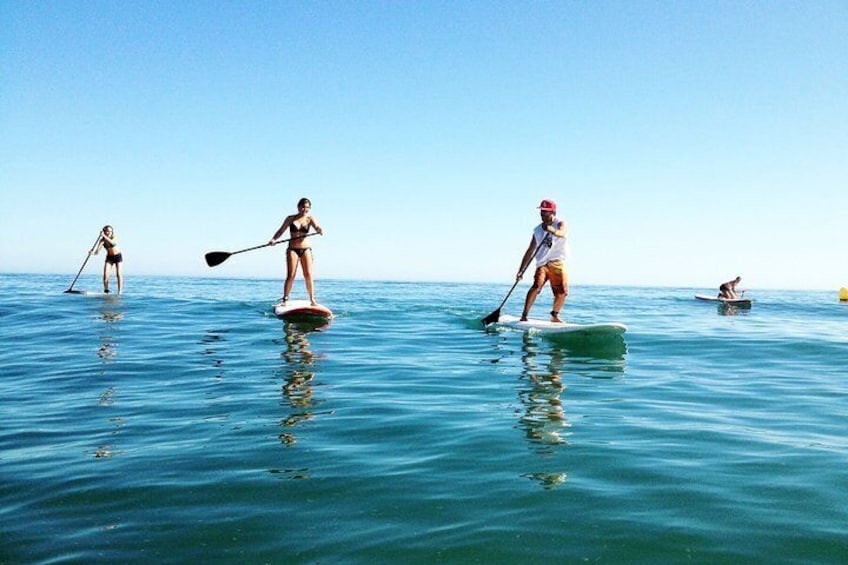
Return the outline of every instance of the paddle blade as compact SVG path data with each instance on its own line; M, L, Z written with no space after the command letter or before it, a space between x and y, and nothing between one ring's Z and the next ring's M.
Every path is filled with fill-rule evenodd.
M481 320L482 325L485 326L498 322L500 314L500 308L497 309L490 314Z
M69 288L62 293L75 294L83 294L86 292L84 291L78 290L74 290Z
M217 266L225 261L230 257L231 253L227 252L218 251L214 251L205 254L205 259L208 266L211 267Z

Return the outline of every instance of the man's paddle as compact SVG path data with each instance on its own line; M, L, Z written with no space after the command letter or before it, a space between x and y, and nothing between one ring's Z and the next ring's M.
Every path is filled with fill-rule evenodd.
M209 267L214 267L226 261L230 256L278 244L279 243L305 238L317 234L317 231L303 236L298 236L282 240L272 243L268 243L248 248L233 252L215 251L206 253L205 258L206 262Z
M510 289L497 309L481 320L482 325L486 326L490 324L495 323L499 320L501 310L510 296L512 292L516 287L521 279L517 278L515 282Z
M537 245L532 257L527 266L520 273L515 282L510 289L497 309L481 320L482 325L486 326L490 324L495 323L499 320L501 310L507 301L511 294L518 284L524 273L543 246L541 245Z
M101 235L99 232L97 238L94 243L91 249L86 256L86 257L76 276L67 290L63 293L79 294L83 294L85 291L73 290L74 283L76 283L81 273L85 267L92 253L100 240Z

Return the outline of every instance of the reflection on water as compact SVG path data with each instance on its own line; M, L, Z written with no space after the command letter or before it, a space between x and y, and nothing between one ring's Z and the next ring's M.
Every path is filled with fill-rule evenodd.
M727 316L746 315L750 313L751 309L750 305L746 306L742 306L733 304L719 303L717 306L717 313L723 316Z
M516 428L522 429L530 447L544 461L555 461L554 456L562 449L570 445L571 427L563 400L567 387L564 380L568 375L596 379L608 379L624 373L626 346L621 336L608 336L601 340L551 340L541 336L524 333L521 339L521 354L522 370L517 393L523 409ZM566 482L567 473L560 469L546 469L521 475L537 482L545 489L553 489Z
M528 473L521 475L523 477L531 479L539 483L544 489L552 489L562 484L566 481L566 473L562 472L542 472L538 473Z
M608 370L619 373L624 371L624 363L627 347L623 335L612 335L589 337L574 336L570 334L565 333L561 334L547 334L540 336L550 343L554 347L561 350L563 359L576 369L578 365L604 367ZM593 374L584 376L599 377Z
M207 389L206 400L209 406L214 412L204 417L205 422L223 426L230 421L229 395L224 384L224 378L227 367L224 360L229 344L229 328L221 329L206 329L199 342L204 358L204 363L208 363L212 368L212 374L211 379L215 386Z
M280 355L283 363L276 373L283 379L281 405L288 409L288 413L280 421L281 430L278 436L281 444L287 447L293 447L297 441L295 430L304 423L313 419L320 413L315 410L320 401L316 401L314 393L315 363L321 357L313 353L309 340L310 333L323 330L327 324L320 325L308 324L287 323L283 325L283 342L285 346ZM270 471L292 479L309 478L309 470L305 468L290 468L281 470L277 469Z
M97 355L105 362L113 360L117 355L117 335L119 328L119 324L123 319L123 312L121 308L121 303L119 298L115 297L114 299L110 299L104 300L100 309L99 317L105 324L103 332L100 336L100 345L98 349Z
M102 321L104 325L99 337L99 344L96 355L101 359L98 382L102 382L106 388L100 392L96 405L101 408L114 408L118 394L118 388L113 384L109 384L112 379L111 367L118 357L119 334L124 315L121 299L117 296L107 296L103 301L99 311L98 319ZM106 433L112 441L102 443L94 449L93 456L97 459L108 459L119 453L114 442L124 426L124 419L120 417L111 417L106 420L108 424L108 429Z
M549 456L552 452L552 446L565 445L564 433L570 425L567 420L560 396L566 388L562 381L562 365L563 357L560 349L541 350L530 334L524 334L522 342L522 385L518 393L525 412L519 420L520 425L524 430L527 438L537 453Z
M98 459L106 459L110 458L115 454L119 453L111 443L106 443L97 447L94 453L94 457ZM113 436L117 436L123 428L124 422L123 418L115 417L108 420L109 423L112 427L110 434Z
M199 344L204 347L203 354L211 357L212 366L218 370L214 378L220 380L223 375L223 360L219 354L219 347L223 345L226 341L226 336L227 330L207 330Z
M114 403L116 395L116 390L114 387L110 387L101 393L97 406L105 407L112 406Z
M285 348L281 354L281 359L285 362L281 372L285 381L282 387L283 399L281 403L288 406L291 410L287 417L283 418L280 424L284 429L279 436L280 442L287 446L293 445L296 441L293 428L305 421L311 420L314 416L312 412L314 391L312 385L315 376L312 366L315 360L315 356L311 350L308 338L309 329L295 324L287 323L283 326Z

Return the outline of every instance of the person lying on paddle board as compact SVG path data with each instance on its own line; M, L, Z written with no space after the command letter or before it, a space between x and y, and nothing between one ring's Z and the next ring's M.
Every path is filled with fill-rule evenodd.
M314 287L312 273L312 252L310 247L306 244L305 237L312 227L318 234L323 235L324 231L315 218L309 214L311 210L311 201L307 198L301 198L297 203L298 213L287 216L280 227L269 241L270 245L275 245L286 229L290 230L290 239L286 255L287 273L282 300L283 304L288 301L298 267L301 266L309 299L312 305L317 305L314 296Z
M116 275L118 294L122 293L123 285L122 272L121 267L123 259L122 254L117 244L117 237L112 226L106 224L101 231L100 238L91 253L97 255L101 248L106 249L106 254L103 271L103 279L104 293L110 293L109 284L111 270L114 269Z
M740 297L736 290L736 286L741 282L741 277L737 276L736 278L730 281L724 283L720 285L719 290L718 298L733 299Z
M526 320L538 294L548 281L554 294L553 308L550 314L552 322L561 322L558 314L565 303L568 292L568 275L565 264L565 259L568 255L567 244L568 223L556 217L556 203L546 199L539 206L541 222L534 230L528 247L523 256L516 278L520 280L534 256L536 260L536 268L532 285L528 291L521 317L522 322Z

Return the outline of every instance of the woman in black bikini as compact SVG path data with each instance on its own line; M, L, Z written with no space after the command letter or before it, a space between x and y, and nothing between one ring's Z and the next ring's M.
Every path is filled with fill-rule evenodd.
M274 246L287 228L290 230L290 239L286 255L287 273L282 300L284 303L288 300L299 263L302 267L304 278L309 299L312 305L316 305L312 274L312 253L304 238L312 227L318 234L323 235L323 230L314 217L310 216L311 204L309 198L301 198L297 205L298 213L286 217L283 223L268 243Z
M123 285L121 266L123 259L122 254L117 244L117 238L114 233L112 226L106 224L103 228L98 242L91 253L97 255L102 246L106 251L106 256L103 271L103 279L104 293L109 293L109 280L111 268L114 267L118 289L118 294L122 293Z

